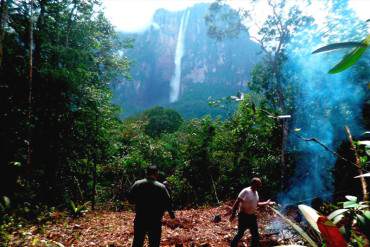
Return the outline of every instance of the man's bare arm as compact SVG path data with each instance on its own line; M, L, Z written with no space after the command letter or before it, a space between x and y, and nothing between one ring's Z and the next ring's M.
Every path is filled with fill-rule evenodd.
M258 206L275 205L274 204L276 203L274 202L269 199L270 200L268 200L264 202L258 202Z
M234 203L233 207L232 208L231 216L230 217L230 221L232 221L235 217L236 213L237 209L238 211L239 205L240 204L242 200L239 198L237 198Z
M172 200L170 195L167 189L165 188L164 187L166 202L166 208L169 214L171 219L175 219L175 214L173 210L172 204Z

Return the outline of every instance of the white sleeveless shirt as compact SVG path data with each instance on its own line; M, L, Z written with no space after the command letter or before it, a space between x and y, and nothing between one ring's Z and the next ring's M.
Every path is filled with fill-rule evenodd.
M238 211L247 214L255 214L255 213L257 209L257 205L259 200L259 196L257 191L254 191L250 188L252 187L247 187L240 192L238 198L240 198L242 201Z

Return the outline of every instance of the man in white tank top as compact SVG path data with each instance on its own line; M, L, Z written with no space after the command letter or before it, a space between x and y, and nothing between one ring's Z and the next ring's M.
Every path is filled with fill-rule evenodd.
M239 194L238 197L233 206L230 221L234 220L237 210L238 212L238 231L231 243L231 247L237 247L238 243L242 238L246 229L250 230L252 237L252 241L251 246L254 247L259 246L259 237L257 219L256 213L257 209L257 206L270 205L275 204L269 200L264 202L259 202L259 196L257 191L262 185L262 181L258 178L253 178L251 182L251 186L243 189Z

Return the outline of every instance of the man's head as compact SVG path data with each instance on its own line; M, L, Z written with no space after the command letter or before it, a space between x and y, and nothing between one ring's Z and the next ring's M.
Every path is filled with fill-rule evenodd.
M147 170L147 178L154 179L152 180L157 180L158 178L158 170L157 166L153 165L152 165L148 167Z
M252 178L251 183L251 188L253 191L257 191L262 185L261 179L257 177L253 177L255 178Z

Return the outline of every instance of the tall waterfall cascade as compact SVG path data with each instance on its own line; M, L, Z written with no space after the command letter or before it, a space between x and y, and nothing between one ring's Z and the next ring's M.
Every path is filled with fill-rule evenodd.
M186 32L190 13L189 9L187 9L182 16L178 34L176 48L174 64L175 62L175 70L170 82L170 102L172 103L177 101L179 97L180 93L181 81L181 68L182 58L184 54L184 47L185 49L184 42L184 35Z

